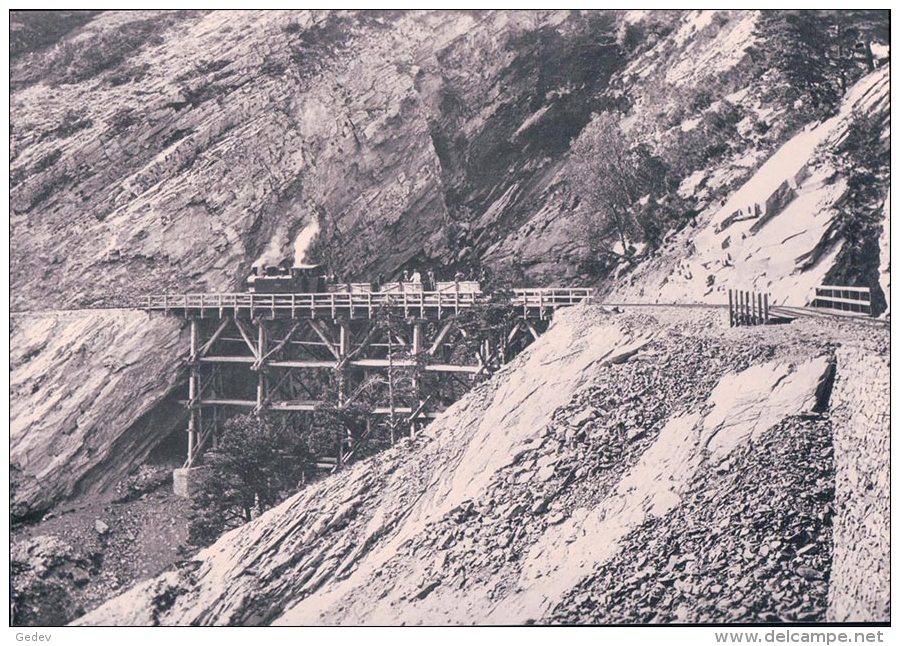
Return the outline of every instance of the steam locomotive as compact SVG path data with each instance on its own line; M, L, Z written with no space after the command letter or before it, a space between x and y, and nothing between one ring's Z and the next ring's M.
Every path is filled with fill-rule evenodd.
M324 268L320 265L310 264L295 266L289 261L285 261L276 266L253 267L246 281L247 290L252 293L276 293L280 294L301 293L317 293L329 291L326 287L326 276Z

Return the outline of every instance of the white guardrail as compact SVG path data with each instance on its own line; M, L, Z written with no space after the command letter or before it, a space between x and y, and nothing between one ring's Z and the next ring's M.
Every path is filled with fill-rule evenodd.
M458 291L430 291L426 292L331 292L302 294L212 293L161 294L145 296L144 308L153 311L188 310L260 310L283 311L308 310L312 311L365 310L373 311L383 306L408 309L448 309L472 307L487 300L480 292ZM533 288L529 289L515 289L510 305L528 308L552 308L574 305L591 297L592 288Z

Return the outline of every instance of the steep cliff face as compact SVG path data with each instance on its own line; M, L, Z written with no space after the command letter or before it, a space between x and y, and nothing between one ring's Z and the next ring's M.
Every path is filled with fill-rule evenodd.
M428 252L449 261L445 225L460 218L459 209L480 216L503 194L508 208L496 208L473 234L504 220L528 218L518 205L541 184L596 106L592 102L622 58L606 35L614 21L602 14L449 12L377 15L345 13L247 12L225 13L102 14L72 32L58 45L16 59L13 74L12 209L14 306L32 307L40 295L62 305L109 303L150 291L235 288L251 263L269 248L277 257L290 256L297 233L316 218L326 238L335 240L332 263L350 274L363 276L394 269L430 244ZM92 52L127 45L113 65ZM524 123L537 110L542 118Z
M712 203L696 217L696 224L672 236L656 258L650 259L613 287L612 298L632 302L725 302L728 288L747 289L770 293L774 303L803 305L811 301L815 286L832 283L828 279L839 264L844 246L859 244L853 237L841 234L839 224L850 177L835 168L832 156L838 150L852 127L869 122L884 139L890 133L889 68L882 68L862 78L847 94L837 115L820 123L812 123L783 144L725 200L711 201L708 182L721 181L715 176L727 171L727 166L710 173L698 170L682 188ZM882 233L881 246L873 245L881 257L869 259L880 279L870 286L889 298L889 246ZM856 274L837 278L836 284L858 284L866 269L856 266ZM882 215L878 230L887 230L890 221ZM882 214L888 203L876 209Z
M175 320L156 321L141 312L108 310L100 312L60 312L13 315L10 342L10 459L13 488L11 500L13 516L42 510L76 492L99 492L121 479L185 418L181 405L162 399L182 378L180 360L188 340Z
M722 312L691 313L662 309L616 315L581 306L559 316L548 333L489 382L474 389L428 428L424 435L312 485L253 522L226 535L181 568L144 583L79 620L84 624L518 623L556 621L769 621L824 620L828 610L833 551L847 550L846 535L856 505L865 504L864 486L841 474L837 505L835 475L858 469L858 442L832 442L832 427L849 421L828 415L832 381L845 365L835 358L835 344L880 356L886 352L886 334L813 322L781 327L723 330ZM847 552L835 597L856 584L845 576L852 553ZM884 559L884 545L867 544L861 559ZM881 392L871 394L877 411L886 403ZM882 618L868 606L861 612L871 619ZM886 495L884 482L878 482L878 499ZM870 606L883 602L883 587ZM832 525L845 529L833 538Z

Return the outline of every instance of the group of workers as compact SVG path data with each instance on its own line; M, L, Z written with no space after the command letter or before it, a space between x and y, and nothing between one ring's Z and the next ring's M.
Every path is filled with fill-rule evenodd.
M423 279L422 275L418 269L413 269L410 273L410 269L403 269L400 279L400 282L404 283L423 284ZM426 280L424 284L424 289L428 291L435 289L435 275L432 269L429 268L426 272Z
M405 269L401 272L400 279L400 283L411 283L415 285L422 285L425 291L435 291L437 288L437 279L434 271L430 268L426 269L424 280L421 273L418 269L414 268L411 270ZM457 283L466 280L463 274L458 270L453 276L452 280Z

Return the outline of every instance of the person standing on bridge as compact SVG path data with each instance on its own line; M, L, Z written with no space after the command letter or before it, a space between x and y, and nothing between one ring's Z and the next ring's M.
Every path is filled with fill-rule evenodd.
M422 279L421 275L419 271L414 269L414 270L411 277L411 281L412 283L417 285L421 285Z
M428 268L426 273L427 279L427 290L432 291L436 291L436 285L435 274L432 268Z
M459 292L460 283L464 278L463 274L458 270L454 273L455 292Z

